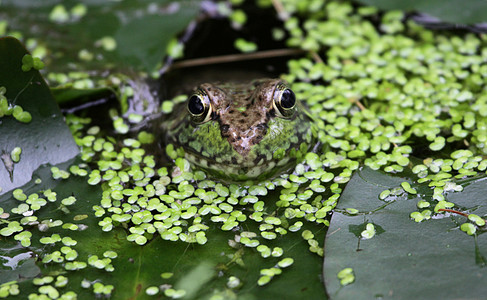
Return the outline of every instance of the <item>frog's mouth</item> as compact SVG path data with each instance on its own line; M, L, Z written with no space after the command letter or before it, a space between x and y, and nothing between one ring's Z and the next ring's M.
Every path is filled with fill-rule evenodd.
M296 158L286 157L278 161L271 159L267 159L264 155L250 163L245 164L222 161L221 159L211 160L205 158L205 157L186 152L184 157L191 163L206 170L216 174L220 177L238 180L252 179L271 176L281 171L290 165L290 163Z

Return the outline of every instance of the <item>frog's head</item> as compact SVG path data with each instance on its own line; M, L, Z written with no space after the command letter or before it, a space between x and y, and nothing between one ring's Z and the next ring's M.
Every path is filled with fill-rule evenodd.
M184 148L187 158L194 164L233 179L248 179L273 174L287 166L299 155L300 151L307 151L311 142L311 122L300 106L293 92L283 81L275 79L263 79L244 84L201 84L187 100L187 112L182 112L186 115L168 134L172 136L172 142Z

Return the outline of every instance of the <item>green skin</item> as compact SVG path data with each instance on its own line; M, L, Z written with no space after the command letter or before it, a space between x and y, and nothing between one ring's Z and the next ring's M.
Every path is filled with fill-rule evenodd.
M278 111L276 101L280 96L285 86L281 80L275 79L264 79L242 84L223 84L219 85L203 84L196 90L195 94L206 98L212 109L203 123L196 122L188 110L175 111L176 115L166 123L166 141L184 149L185 156L192 164L204 169L220 178L233 180L264 179L288 169L308 151L314 140L313 135L313 122L307 112L297 102L290 115L285 117Z

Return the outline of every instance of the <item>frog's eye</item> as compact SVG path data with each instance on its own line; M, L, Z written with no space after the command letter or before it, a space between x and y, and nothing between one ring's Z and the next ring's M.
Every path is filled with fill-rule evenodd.
M283 84L279 83L276 87L274 94L273 105L277 115L286 118L290 118L294 115L296 106L296 98L294 92Z
M208 97L204 91L199 90L189 98L187 108L190 114L192 121L197 124L201 124L206 122L210 120L211 115L212 111L211 105Z

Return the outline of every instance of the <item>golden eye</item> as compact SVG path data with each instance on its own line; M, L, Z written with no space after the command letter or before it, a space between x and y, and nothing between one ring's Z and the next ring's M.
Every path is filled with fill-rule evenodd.
M206 122L210 120L212 112L212 109L209 98L205 91L200 89L194 94L189 98L187 108L190 114L192 122L197 124L201 124Z
M277 115L284 118L290 118L294 115L296 106L296 98L294 92L290 89L283 83L278 83L274 92L273 105Z

